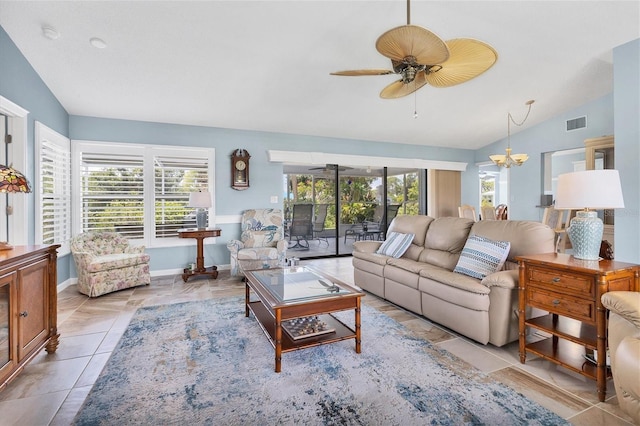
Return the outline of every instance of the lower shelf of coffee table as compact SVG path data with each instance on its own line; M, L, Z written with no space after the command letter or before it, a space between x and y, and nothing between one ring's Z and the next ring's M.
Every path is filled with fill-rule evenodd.
M330 333L294 340L288 335L286 331L282 330L282 352L286 352L304 348L356 338L355 331L330 314L318 315L319 319L325 322L329 328L335 329L335 331ZM249 303L250 308L271 344L275 347L275 321L274 317L261 301L254 301Z

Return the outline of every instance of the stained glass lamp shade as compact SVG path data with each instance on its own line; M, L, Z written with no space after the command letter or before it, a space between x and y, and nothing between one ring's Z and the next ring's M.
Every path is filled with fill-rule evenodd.
M14 169L10 166L0 165L0 193L15 193L19 192L26 193L32 192L30 186L25 176L20 172ZM0 250L9 250L14 247L6 242L0 242Z
M28 181L24 175L10 166L0 165L0 192L5 193L14 193L18 192L27 193L31 192L31 188Z

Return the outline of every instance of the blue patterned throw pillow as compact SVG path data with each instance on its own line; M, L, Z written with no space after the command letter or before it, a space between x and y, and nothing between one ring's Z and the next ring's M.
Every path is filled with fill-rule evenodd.
M409 247L413 240L415 234L405 234L394 232L390 232L386 239L378 249L377 253L382 254L396 258L401 257L406 251Z
M461 273L478 279L482 279L487 275L491 274L500 270L504 264L508 256L510 249L510 242L506 241L496 241L476 235L473 235L468 238L462 251L454 272Z

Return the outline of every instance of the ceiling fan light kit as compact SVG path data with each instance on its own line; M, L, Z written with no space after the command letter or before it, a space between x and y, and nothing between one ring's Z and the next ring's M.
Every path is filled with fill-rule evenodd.
M497 59L497 52L489 45L478 40L463 38L444 41L432 32L422 27L410 24L410 1L407 0L407 25L400 26L385 32L376 40L376 50L392 61L392 70L377 69L340 71L331 73L332 75L347 76L356 76L398 74L401 78L385 87L380 94L380 98L391 99L407 96L427 84L437 87L448 87L463 83L480 75L493 66Z

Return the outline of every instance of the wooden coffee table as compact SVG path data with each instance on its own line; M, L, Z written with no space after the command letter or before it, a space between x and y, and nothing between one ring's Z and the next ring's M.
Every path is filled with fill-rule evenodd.
M246 271L245 317L249 317L251 311L275 350L275 372L280 372L282 353L309 347L355 338L355 353L361 353L361 297L365 295L360 289L342 282L316 269L305 266L296 267ZM331 313L351 309L355 311L355 330L334 317ZM250 299L251 290L257 297L255 301Z

